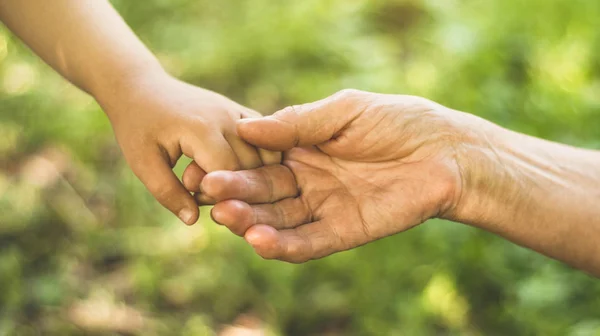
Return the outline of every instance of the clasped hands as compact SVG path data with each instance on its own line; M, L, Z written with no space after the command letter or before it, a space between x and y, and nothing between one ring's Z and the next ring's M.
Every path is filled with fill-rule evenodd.
M475 213L467 200L478 198L465 190L468 180L479 181L480 168L471 172L465 161L474 157L471 149L485 147L483 132L489 123L472 115L450 109L420 97L371 93L354 90L344 90L320 101L287 108L266 118L216 93L187 84L160 72L142 76L99 102L109 117L128 164L159 202L190 226L199 218L198 205L214 204L211 214L214 220L245 239L263 258L302 262L345 250L406 230L434 217L463 221L466 213ZM171 169L183 154L194 160L185 170L181 182Z
M461 167L461 150L472 141L464 130L466 125L477 123L477 118L442 106L420 97L377 94L352 90L345 90L323 100L305 105L289 107L269 117L242 119L237 122L237 133L247 143L265 150L283 152L283 162L246 170L230 171L216 171L206 174L193 163L184 173L183 180L188 190L193 191L199 204L215 204L211 213L213 219L244 239L264 258L299 263L356 247L408 229L435 217L455 219L460 217L464 172Z
M267 118L219 94L183 82L169 75L106 1L63 1L42 6L42 1L1 1L0 19L51 66L77 86L93 96L110 119L117 140L130 167L156 199L185 223L191 225L199 219L199 204L213 204L212 218L247 240L262 257L299 263L351 248L411 228L433 217L449 219L482 229L596 275L600 277L600 206L600 153L544 140L514 132L472 115L447 108L423 98L346 90L318 102L287 108ZM183 154L193 160L180 179L171 170Z
M592 219L597 218L597 153L546 141L508 130L473 115L448 108L421 97L371 93L347 89L317 102L286 108L266 118L214 92L192 86L158 72L156 76L146 73L96 98L111 120L118 141L131 168L158 201L187 224L194 224L199 219L199 205L214 204L211 213L214 220L245 239L261 257L298 263L319 258L407 230L432 218L442 218L476 227L598 275L600 268L597 239L598 227ZM171 169L183 154L193 159L179 180Z

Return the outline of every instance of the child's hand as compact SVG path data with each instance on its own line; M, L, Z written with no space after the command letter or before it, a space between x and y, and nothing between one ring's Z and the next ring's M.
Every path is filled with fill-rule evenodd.
M201 177L207 172L218 170L232 170L256 168L265 164L280 163L280 153L258 150L246 143L237 136L235 129L235 121L241 118L255 117L259 114L234 102L219 94L187 84L165 74L152 74L131 81L124 87L116 87L98 101L105 110L111 121L118 142L130 167L159 202L175 214L186 224L192 224L197 221L199 214L197 203L171 170L183 153L195 161L186 169L195 171L192 176ZM194 192L195 187L186 182Z

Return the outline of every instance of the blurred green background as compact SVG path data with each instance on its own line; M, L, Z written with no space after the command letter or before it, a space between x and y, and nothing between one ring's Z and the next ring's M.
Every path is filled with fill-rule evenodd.
M201 224L186 228L154 201L124 163L107 120L93 100L61 79L4 28L0 32L0 335L414 335L600 335L600 281L478 230L450 222L432 221L408 232L344 253L300 266L261 260L243 241L210 221L204 208ZM372 0L248 0L244 1L176 0L117 1L113 2L131 26L158 56L171 73L187 81L219 92L266 114L290 104L315 100L347 87L383 92L422 95L456 109L472 112L512 129L540 137L591 148L600 148L600 0L497 0L493 1L439 0L376 1ZM181 172L184 159L176 169Z

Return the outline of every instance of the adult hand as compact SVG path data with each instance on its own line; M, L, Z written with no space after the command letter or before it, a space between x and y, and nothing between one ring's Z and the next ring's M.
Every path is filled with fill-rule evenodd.
M475 116L450 109L418 97L375 94L356 91L344 91L331 97L315 103L287 108L271 117L238 122L238 132L243 139L256 146L273 150L285 150L283 165L273 165L252 170L235 172L216 172L206 175L201 185L204 193L218 201L212 212L213 218L247 240L261 256L295 262L302 262L354 247L413 227L432 217L439 217L476 226L600 277L600 169L600 152L572 147L532 137L507 130Z
M199 214L198 206L189 191L199 191L199 183L206 172L255 168L265 164L279 163L281 157L279 153L256 149L239 138L236 133L235 122L240 119L260 116L259 114L234 102L219 94L184 83L161 71L133 78L125 85L100 98L99 102L111 120L117 139L127 161L135 173L160 203L179 217L185 224L192 224L197 221ZM172 168L183 154L195 160L187 167L185 184L189 192L174 174Z
M456 211L462 192L461 159L457 144L470 144L469 136L463 132L466 123L476 123L477 119L418 97L376 94L351 90L347 90L315 103L291 107L265 118L239 122L238 132L243 139L256 146L273 150L285 150L283 165L274 165L247 171L229 172L217 172L207 175L202 182L202 193L218 201L212 212L213 220L226 226L233 232L244 237L262 257L279 259L291 262L303 262L355 247L380 238L409 229L433 217L450 217Z

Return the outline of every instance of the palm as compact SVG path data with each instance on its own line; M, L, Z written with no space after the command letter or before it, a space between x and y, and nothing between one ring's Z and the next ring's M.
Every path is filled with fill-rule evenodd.
M284 162L294 175L301 193L299 196L310 212L310 218L326 232L330 232L337 241L331 241L330 249L323 250L311 257L318 258L336 251L352 248L389 235L406 230L439 213L443 205L438 202L446 191L439 188L435 175L443 172L440 161L434 160L406 163L399 159L373 163L343 160L328 156L316 148L300 149L296 148L289 151Z
M238 181L218 175L211 175L204 181L205 191L220 202L213 210L213 217L239 235L254 231L258 231L267 236L278 233L286 237L286 252L282 255L268 255L274 249L271 243L261 243L267 247L261 255L293 262L302 262L359 246L374 240L406 230L440 213L444 208L443 201L449 189L440 187L440 179L452 178L456 175L448 155L436 155L426 159L416 159L422 154L418 151L406 157L390 154L390 160L374 162L369 155L359 160L342 159L328 155L317 147L292 148L286 152L282 166L273 166L245 172L222 172L222 174L237 174L244 177ZM343 157L345 153L334 153ZM250 203L240 205L240 201Z
M250 127L237 128L243 138L253 144L270 149L287 149L282 165L263 167L251 171L210 173L202 183L205 193L219 202L213 209L213 218L250 242L261 256L295 262L301 262L355 247L410 228L449 210L460 191L461 178L455 153L447 138L453 131L439 106L420 99L398 96L376 95L377 102L364 93L350 100L346 94L326 100L310 105L300 112L290 108L270 119L252 121ZM321 120L322 110L337 115L337 119L328 115Z

